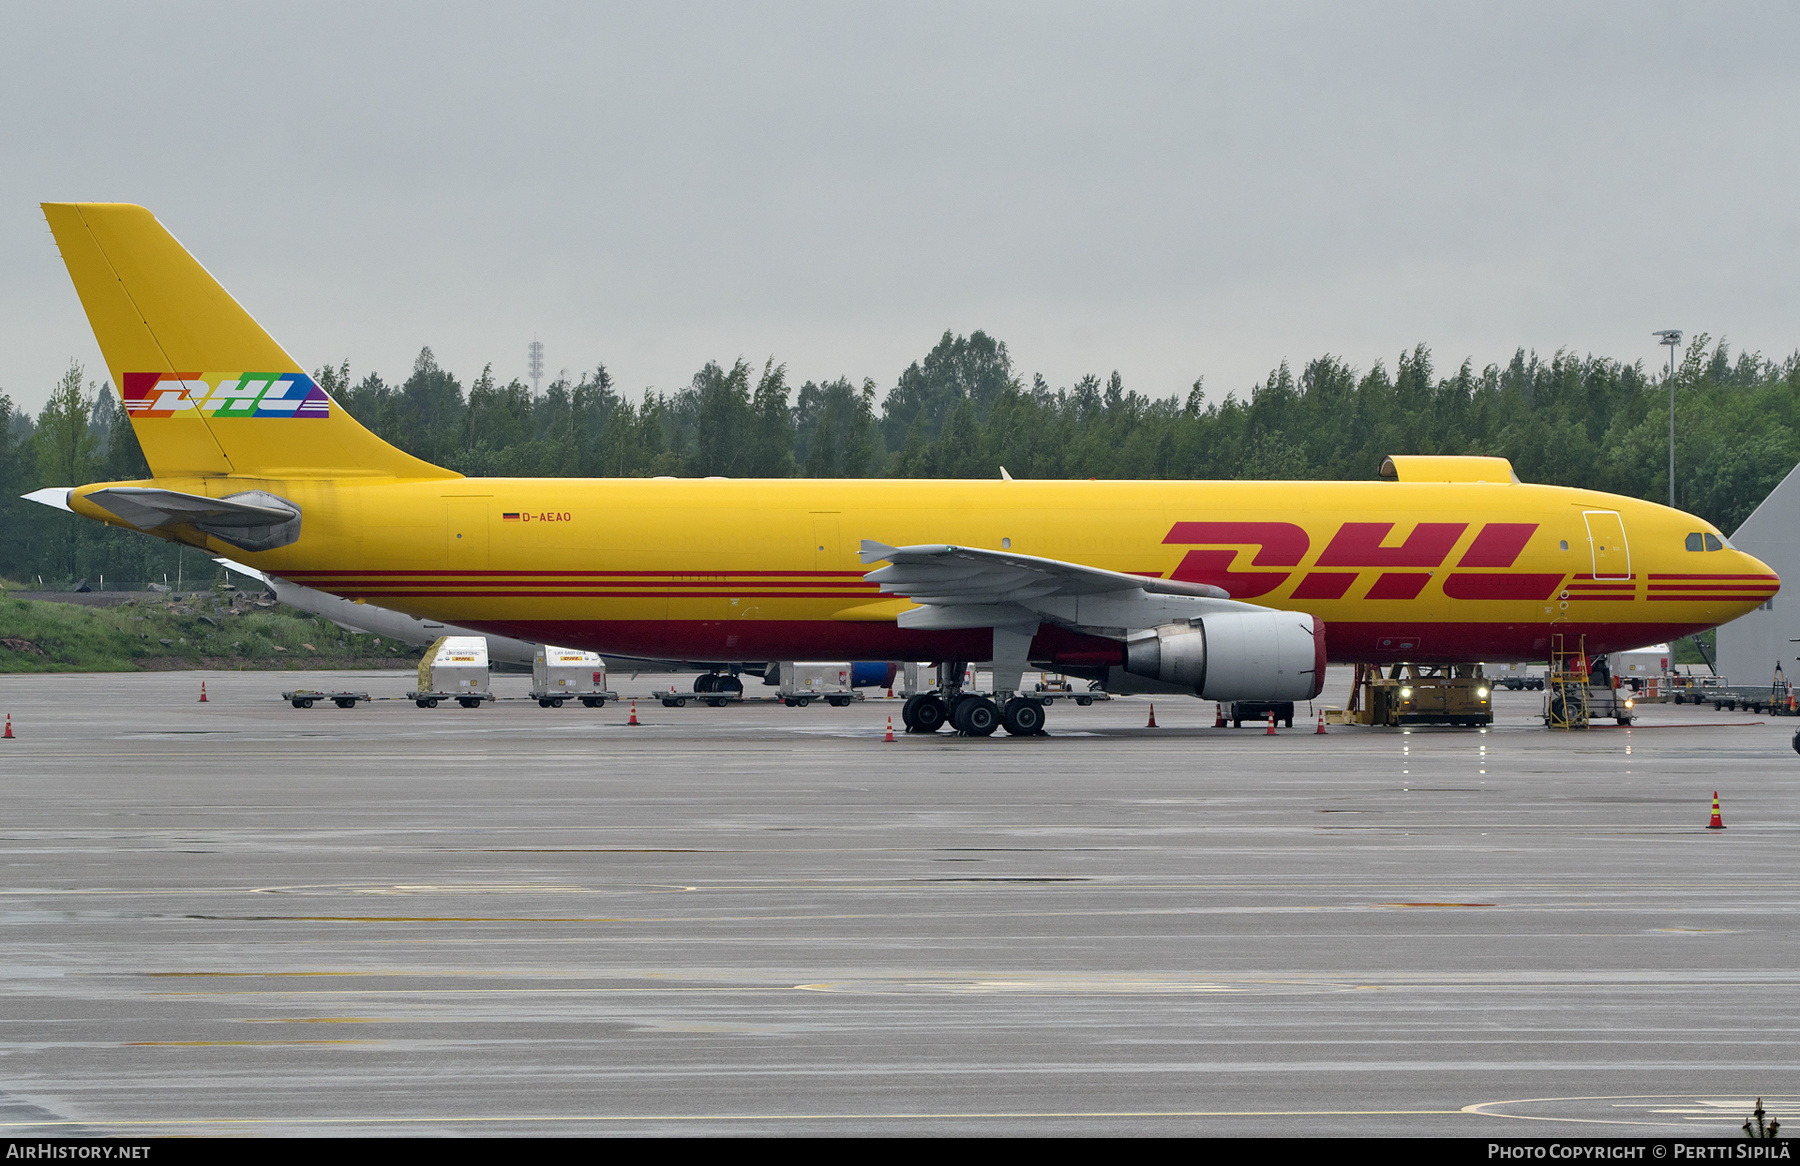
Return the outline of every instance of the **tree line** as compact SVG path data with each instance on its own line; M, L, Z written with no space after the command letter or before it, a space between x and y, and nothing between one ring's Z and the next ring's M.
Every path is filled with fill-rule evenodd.
M1118 372L1059 387L1018 374L1005 344L979 330L963 337L947 331L929 353L905 369L884 396L872 378L789 384L784 365L707 362L683 388L626 396L603 365L535 393L517 378L500 384L489 366L466 384L423 349L405 380L391 384L374 372L355 379L346 361L313 374L345 409L380 436L419 457L472 476L996 477L1003 465L1015 478L1370 479L1388 453L1487 454L1508 457L1523 481L1585 486L1661 502L1668 498L1669 381L1665 373L1605 357L1517 352L1507 364L1440 374L1424 344L1362 370L1331 354L1309 360L1296 373L1286 361L1247 391L1212 399L1199 379L1183 397L1153 397L1126 389ZM0 397L0 576L61 586L83 577L131 584L214 574L206 557L142 536L72 519L19 500L18 494L41 486L145 478L149 471L114 392L72 365L35 419ZM1731 531L1800 459L1800 353L1778 362L1697 336L1675 372L1676 504Z

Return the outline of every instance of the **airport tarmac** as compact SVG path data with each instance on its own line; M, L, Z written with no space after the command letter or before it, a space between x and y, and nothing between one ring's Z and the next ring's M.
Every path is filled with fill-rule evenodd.
M1758 1095L1787 1124L1800 1104L1792 1015L1800 979L1800 764L1792 719L1647 705L1637 726L1554 733L1530 719L1540 695L1503 693L1493 730L1213 730L1211 703L1158 698L1152 731L1143 697L1050 712L1047 738L881 737L898 704L663 708L541 709L531 701L421 711L405 700L294 710L282 689L352 687L398 697L411 674L151 673L0 677L17 739L2 740L0 1126L10 1135L1033 1134L1437 1135L1495 1137L1734 1134ZM670 681L614 674L613 688L646 694ZM1728 830L1705 830L1715 788ZM500 676L495 690L522 697L527 678Z

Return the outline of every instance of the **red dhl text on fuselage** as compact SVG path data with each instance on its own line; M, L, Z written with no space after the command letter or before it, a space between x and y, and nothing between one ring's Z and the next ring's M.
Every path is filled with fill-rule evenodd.
M1583 489L1488 483L1145 482L467 479L424 483L270 482L263 487L295 498L308 517L298 544L254 557L257 565L315 587L431 618L622 653L668 634L697 656L729 658L766 642L853 656L962 650L967 634L899 632L891 622L909 603L880 596L856 556L864 538L895 545L950 543L1070 560L1141 575L1213 584L1250 603L1310 612L1325 622L1333 660L1540 659L1556 634L1586 637L1589 652L1636 646L1715 625L1769 601L1780 580L1757 560L1724 546L1711 526L1664 506ZM1066 656L1086 661L1113 648L1067 632ZM1687 550L1694 534L1711 534L1718 550Z

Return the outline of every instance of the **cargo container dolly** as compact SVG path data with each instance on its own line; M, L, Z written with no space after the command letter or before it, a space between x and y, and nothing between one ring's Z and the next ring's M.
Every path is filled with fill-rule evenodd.
M282 692L282 698L290 702L295 709L311 708L315 701L331 701L341 708L354 708L359 701L366 702L372 699L367 691L342 691L295 690Z
M602 708L608 700L616 702L619 695L607 689L607 675L604 661L596 653L545 645L536 650L533 665L533 680L529 695L545 708L560 708L566 700L578 700L587 708Z
M1742 708L1754 713L1779 716L1800 715L1800 700L1797 700L1795 685L1786 678L1783 666L1777 662L1770 685L1764 686L1737 686L1724 682L1706 694L1715 710L1735 710Z
M455 700L465 708L476 708L495 699L491 690L487 640L483 637L446 636L438 638L424 654L419 665L417 689L406 694L419 708L435 708L440 701Z

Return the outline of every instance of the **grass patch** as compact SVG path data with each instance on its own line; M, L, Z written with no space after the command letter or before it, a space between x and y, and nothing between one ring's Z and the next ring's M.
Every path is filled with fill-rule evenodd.
M146 592L145 598L110 607L0 598L0 673L157 670L189 668L230 669L337 669L416 666L422 650L393 640L347 632L328 621L239 591L178 596Z

